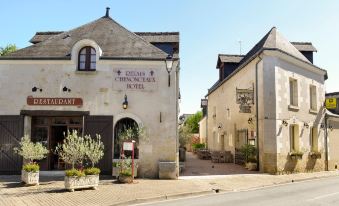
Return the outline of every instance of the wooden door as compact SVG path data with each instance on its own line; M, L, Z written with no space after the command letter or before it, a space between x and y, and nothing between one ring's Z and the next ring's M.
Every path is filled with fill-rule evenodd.
M11 116L0 116L0 174L20 174L22 166L22 159L19 155L14 152L14 147L18 147L22 136L23 136L23 131L24 121L23 116L17 115Z
M101 139L104 145L104 154L103 158L99 162L98 166L101 170L101 174L105 174L108 175L112 174L112 149L113 127L113 116L86 116L85 121L85 126L84 130L85 135L91 135L91 137L95 137L96 133L101 135Z

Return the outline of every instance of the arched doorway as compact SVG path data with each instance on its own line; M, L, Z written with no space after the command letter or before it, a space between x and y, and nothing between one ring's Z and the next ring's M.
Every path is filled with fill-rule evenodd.
M114 150L113 148L114 155L114 159L119 159L120 157L121 146L120 145L121 135L123 135L126 130L130 130L133 134L134 138L132 138L136 141L135 146L134 158L137 159L139 158L139 152L138 145L139 141L138 132L139 127L137 123L134 119L130 118L121 118L116 124L114 128ZM129 152L125 152L126 155L130 155L131 156L132 155L127 153Z

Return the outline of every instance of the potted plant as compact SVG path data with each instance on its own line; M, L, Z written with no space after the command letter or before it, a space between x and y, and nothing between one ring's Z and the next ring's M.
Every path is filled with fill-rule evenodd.
M134 178L133 176L132 178L132 159L129 157L126 158L122 157L123 158L119 161L118 165L120 169L118 179L119 182L124 183L132 183Z
M312 151L310 152L309 153L309 157L312 159L321 159L321 152L317 151Z
M245 162L245 167L249 170L253 171L257 169L257 163L256 154L257 150L255 146L250 144L244 144L240 149L240 151L244 158Z
M46 156L49 152L46 147L45 147L40 143L33 143L28 135L25 135L21 140L19 144L20 144L20 148L14 148L15 152L19 154L19 155L23 157L24 161L28 161L28 163L24 164L21 173L21 181L29 185L38 185L39 183L39 171L40 167L39 166L34 160L40 160L46 157Z
M291 160L298 160L302 159L302 157L304 153L305 152L299 151L294 151L294 150L290 152L289 151L288 156L289 156Z
M103 152L104 146L101 140L100 135L96 135L96 138L92 138L88 135L84 137L78 135L75 129L72 133L68 132L68 134L65 138L63 144L59 144L56 149L59 156L65 163L72 165L72 169L65 171L65 188L71 191L74 191L74 189L85 188L92 188L97 189L99 183L99 179L100 169L93 166L103 157ZM91 167L83 169L83 163L85 159L89 160L91 164ZM79 169L74 168L77 165Z

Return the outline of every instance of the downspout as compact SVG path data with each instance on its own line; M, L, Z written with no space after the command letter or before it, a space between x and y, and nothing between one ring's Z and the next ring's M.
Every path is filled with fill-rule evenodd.
M328 122L327 124L328 118L326 113L325 114L325 118L324 116L325 121L324 125L325 127L325 131L324 129L325 135L324 135L325 140L324 144L325 148L325 171L328 171L328 132L327 128ZM324 110L326 111L326 109Z
M259 115L258 108L259 110L258 101L258 65L261 61L262 59L260 55L258 55L259 60L257 61L256 66L255 74L256 90L255 94L256 94L256 126L256 142L257 152L256 156L257 160L257 170L260 171L259 151Z

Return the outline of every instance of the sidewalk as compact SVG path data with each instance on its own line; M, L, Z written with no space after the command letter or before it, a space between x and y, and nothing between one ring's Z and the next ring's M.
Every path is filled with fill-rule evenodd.
M111 179L105 179L100 181L100 185L98 190L78 190L74 192L69 192L64 189L62 178L43 177L39 186L24 187L19 182L20 176L0 176L0 205L31 205L29 206L38 205L69 205L124 205L157 200L162 200L187 196L205 194L211 194L216 191L220 192L227 191L237 191L268 186L296 181L334 176L338 175L339 171L329 172L305 173L286 175L250 174L243 174L219 176L187 177L177 180L159 180L137 179L134 184L119 184Z

